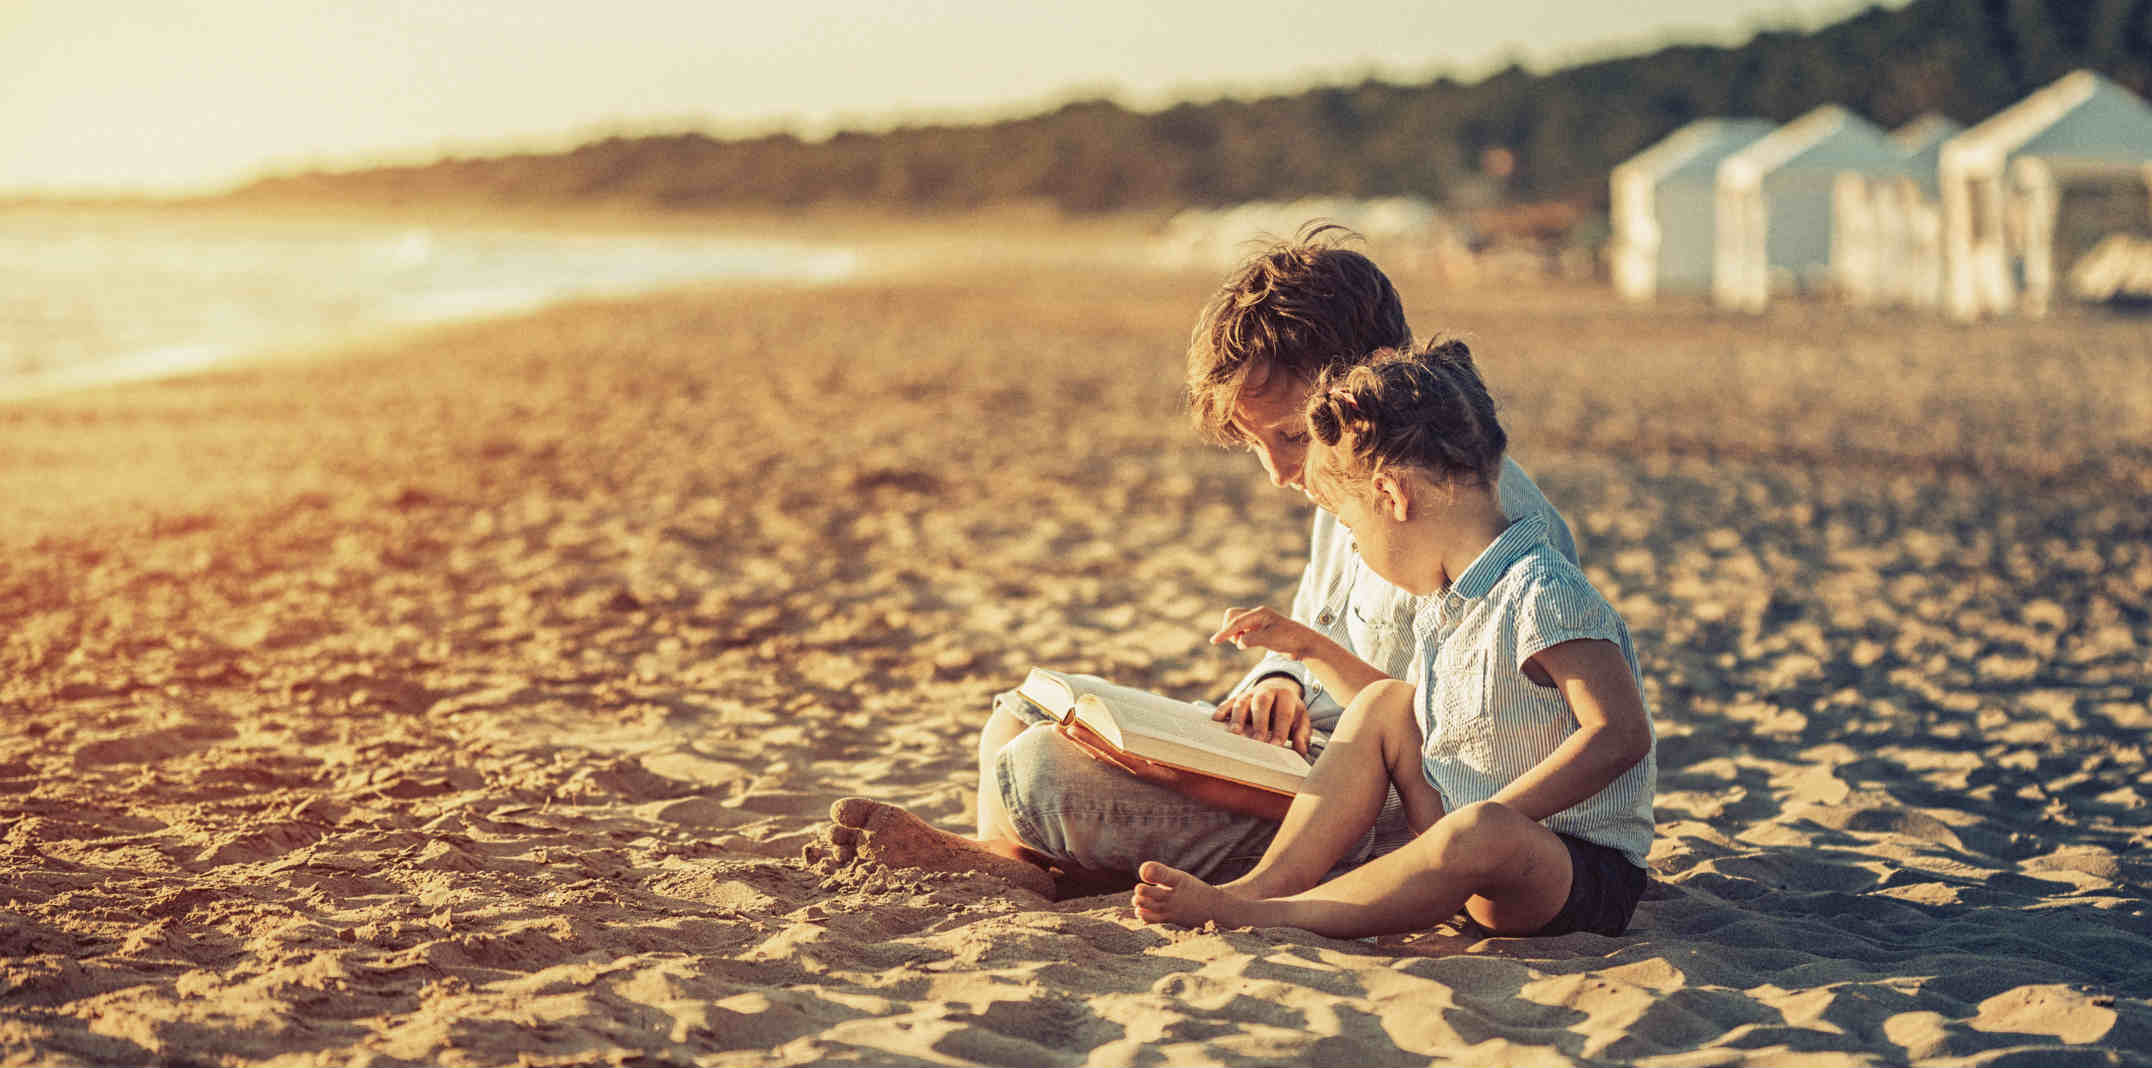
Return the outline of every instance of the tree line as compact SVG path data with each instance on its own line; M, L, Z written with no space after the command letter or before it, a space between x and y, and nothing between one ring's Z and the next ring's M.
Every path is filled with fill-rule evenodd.
M1071 213L1211 205L1312 195L1412 195L1440 201L1470 186L1513 198L1603 204L1609 169L1692 118L1751 115L1784 122L1819 104L1839 103L1887 127L1936 111L1970 126L2074 68L2093 67L2142 95L2152 84L2152 0L1917 0L1894 11L1875 6L1814 32L1768 31L1737 47L1686 45L1534 75L1516 65L1470 84L1444 77L1409 85L1372 80L1253 99L1216 99L1139 113L1104 99L1075 102L1041 114L995 123L917 125L810 141L785 133L725 140L699 133L602 139L562 153L446 159L432 164L273 176L236 191L236 198L331 196L392 203L457 197L528 203L601 201L671 209L788 209L820 204L870 204L916 210L959 210L1012 201L1048 201Z

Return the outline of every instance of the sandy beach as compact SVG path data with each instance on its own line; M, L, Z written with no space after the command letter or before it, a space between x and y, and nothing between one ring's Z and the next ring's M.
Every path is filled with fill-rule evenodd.
M1305 500L1269 487L1253 459L1200 444L1177 416L1179 353L1213 277L1000 256L823 288L729 287L559 308L300 358L0 405L0 1064L380 1064L2152 1064L2152 928L2147 729L2152 727L2152 319L2082 318L1972 325L1796 302L1747 318L1684 303L1627 307L1601 289L1400 282L1416 329L1465 333L1505 409L1517 457L1576 528L1587 571L1633 627L1661 744L1655 881L1627 935L1477 940L1452 929L1365 942L1286 930L1145 927L1118 893L1054 901L995 881L816 859L832 801L872 795L961 830L975 801L974 737L991 697L1038 663L1193 697L1217 695L1246 660L1203 643L1223 607L1287 599L1306 546Z

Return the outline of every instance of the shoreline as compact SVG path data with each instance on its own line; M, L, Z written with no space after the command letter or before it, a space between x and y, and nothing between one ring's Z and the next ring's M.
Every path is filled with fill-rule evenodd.
M761 226L750 232L716 226L683 233L660 230L653 221L594 215L575 221L504 212L436 214L336 211L292 205L266 212L215 204L180 203L169 205L19 205L0 211L0 220L198 227L209 224L211 238L259 243L265 234L306 236L326 247L319 228L335 226L339 244L355 238L369 247L395 245L398 261L421 267L502 240L572 242L536 253L540 262L586 254L588 242L616 239L624 253L647 241L694 242L693 252L708 261L701 269L651 270L643 279L575 278L558 267L548 279L526 277L507 287L466 269L466 277L441 280L425 292L397 293L396 279L385 274L344 299L367 306L357 321L307 327L308 309L294 298L282 319L255 315L224 324L223 337L177 334L85 360L74 360L0 374L0 403L125 382L146 381L226 366L394 340L426 326L510 319L560 304L599 299L625 299L722 284L765 283L820 285L861 275L866 269L857 250L832 241L838 234L784 238ZM344 266L369 266L361 256ZM64 302L74 295L62 291L53 298ZM660 248L675 257L686 249Z

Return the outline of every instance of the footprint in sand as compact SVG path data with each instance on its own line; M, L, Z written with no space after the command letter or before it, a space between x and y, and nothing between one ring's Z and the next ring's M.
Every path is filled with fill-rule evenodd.
M976 841L933 827L901 807L865 798L849 797L833 803L830 812L829 842L839 865L862 860L892 868L912 868L945 873L983 873L1051 899L1055 881L1047 871L1017 858L994 853Z

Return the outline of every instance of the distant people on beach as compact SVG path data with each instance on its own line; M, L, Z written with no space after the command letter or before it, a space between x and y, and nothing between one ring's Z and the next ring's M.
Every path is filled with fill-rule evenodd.
M1147 921L1300 927L1330 936L1352 937L1426 929L1462 913L1490 932L1512 936L1624 931L1648 881L1645 860L1652 840L1655 742L1628 628L1572 561L1553 547L1544 517L1509 518L1496 492L1507 441L1466 345L1450 340L1413 353L1385 350L1360 367L1326 369L1306 398L1303 422L1312 437L1300 479L1311 499L1351 533L1361 559L1378 575L1428 603L1413 621L1411 682L1385 677L1310 625L1264 608L1238 614L1219 632L1222 639L1270 650L1306 664L1324 687L1348 703L1337 730L1258 864L1243 876L1218 886L1165 862L1143 863L1131 902ZM1377 823L1386 784L1400 800L1414 839L1401 848L1326 879Z
M894 805L852 797L833 807L832 843L840 860L863 854L890 864L987 870L1028 888L1053 892L1052 868L1065 894L1131 886L1144 862L1158 862L1204 880L1226 882L1254 873L1279 831L1279 822L1216 807L1090 758L1013 691L999 695L979 738L980 793L974 839L935 829ZM1199 316L1187 353L1187 411L1206 438L1252 451L1279 488L1304 491L1309 434L1305 408L1316 380L1357 366L1378 350L1410 349L1412 335L1394 284L1367 256L1344 246L1353 235L1336 226L1309 226L1295 238L1254 253L1229 276ZM1407 593L1370 568L1332 512L1315 511L1308 559L1289 614L1358 662L1352 682L1412 677L1436 617L1435 602ZM1309 665L1273 649L1248 671L1214 714L1236 731L1301 750L1318 761L1350 698ZM1514 459L1500 454L1491 492L1505 520L1536 519L1555 553L1573 562L1576 550L1568 526ZM1411 843L1417 831L1395 788L1385 790L1376 816L1322 874L1341 874Z

